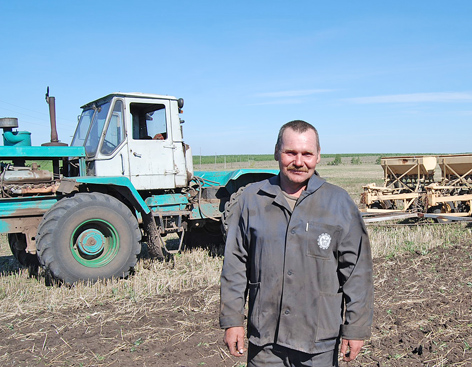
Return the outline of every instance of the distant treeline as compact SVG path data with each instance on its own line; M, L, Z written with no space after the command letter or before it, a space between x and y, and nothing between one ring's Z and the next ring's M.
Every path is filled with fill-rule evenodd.
M273 154L257 154L253 155L217 155L205 156L193 155L193 161L194 165L199 164L208 164L231 163L243 162L258 161L273 161L274 159ZM411 156L434 155L438 155L433 153L346 153L344 154L321 154L321 158L336 158L336 156L351 158L371 156L377 157L396 156Z

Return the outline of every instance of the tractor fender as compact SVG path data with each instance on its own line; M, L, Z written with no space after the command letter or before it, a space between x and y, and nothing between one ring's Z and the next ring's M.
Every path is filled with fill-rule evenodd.
M85 177L68 178L61 182L61 185L58 191L66 193L72 192L66 189L78 184L88 184L108 186L115 186L120 193L128 199L138 212L149 214L151 210L142 198L131 182L128 177L105 177L83 176ZM64 189L60 188L64 186Z
M201 193L198 197L198 202L191 212L190 217L191 220L196 220L210 218L220 218L224 210L226 202L230 199L231 195L238 191L241 187L245 187L246 185L266 179L278 174L278 170L264 169L253 170L249 169L241 169L234 171L195 171L193 180L199 185Z
M241 187L251 183L260 181L271 177L278 174L279 171L275 169L241 169L233 171L195 171L193 175L203 180L203 188L210 187L225 187L230 195L235 192Z

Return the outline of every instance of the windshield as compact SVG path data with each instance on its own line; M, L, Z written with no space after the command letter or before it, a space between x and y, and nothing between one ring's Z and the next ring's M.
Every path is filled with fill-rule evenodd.
M74 136L71 143L71 146L83 146L84 144L85 139L90 126L90 125L94 112L93 108L88 110L84 110L81 115L79 121L78 125L74 134Z
M88 156L94 156L97 150L100 138L106 119L110 105L110 101L96 108L84 110L81 116L75 133L70 146L84 146Z

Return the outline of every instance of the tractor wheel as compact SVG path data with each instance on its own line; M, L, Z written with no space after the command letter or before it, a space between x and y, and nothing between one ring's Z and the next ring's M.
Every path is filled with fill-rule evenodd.
M40 263L51 274L53 278L69 284L82 280L96 281L100 279L116 277L126 277L136 262L141 249L140 243L141 233L136 219L128 208L114 197L99 193L80 193L72 197L61 200L54 205L45 215L38 228L37 249Z
M21 265L30 268L30 274L36 273L39 265L38 257L34 254L30 254L25 251L27 246L26 238L25 234L21 233L8 233L8 240L12 253Z
M184 240L186 248L194 248L198 247L201 248L208 249L211 254L218 256L223 255L224 244L224 240L220 221L208 221L201 227L194 227L190 230L185 233Z
M225 209L222 216L222 231L225 241L226 237L231 220L235 217L236 211L236 205L241 195L245 188L247 188L250 184L238 188L238 190L231 195L229 201L225 205Z

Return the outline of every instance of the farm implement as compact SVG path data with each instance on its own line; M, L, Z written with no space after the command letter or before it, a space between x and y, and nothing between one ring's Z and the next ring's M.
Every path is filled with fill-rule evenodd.
M454 221L471 221L472 207L472 155L464 154L460 155L418 156L390 157L381 158L381 163L384 173L384 186L378 186L374 183L363 186L360 209L364 216L366 222L415 217L427 217L435 219L439 222ZM437 182L435 179L435 172L439 169L441 177Z
M136 263L144 242L152 256L162 258L167 253L180 251L184 244L197 239L201 242L222 241L221 218L230 196L242 186L277 174L276 170L244 170L217 172L194 172L190 147L183 140L181 113L185 101L170 96L134 93L114 93L84 105L70 146L59 141L56 129L54 97L49 97L49 89L46 98L49 105L51 121L51 141L40 146L31 146L30 132L16 130L19 122L16 118L0 118L4 142L0 149L0 233L6 233L12 252L19 262L34 271L40 265L55 279L66 283L127 276ZM167 248L163 237L171 233L178 234L178 248Z

